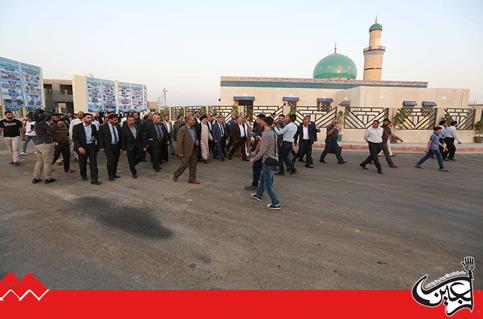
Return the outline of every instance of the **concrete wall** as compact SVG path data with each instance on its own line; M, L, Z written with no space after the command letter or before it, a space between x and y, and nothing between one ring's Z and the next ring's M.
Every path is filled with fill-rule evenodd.
M460 108L467 107L469 98L469 89L437 88L417 88L395 87L384 87L362 86L344 90L330 89L291 88L251 87L238 87L222 86L220 90L221 105L231 105L236 104L232 97L237 96L255 96L254 105L264 106L283 105L283 96L293 96L299 98L298 106L310 106L317 105L317 98L326 97L332 97L338 105L342 100L347 100L351 102L351 106L381 106L398 108L402 106L403 101L416 101L420 107L423 101L432 101L437 103L438 107L453 107Z
M282 105L283 101L282 100L284 96L290 96L299 97L299 101L296 105L305 105L312 106L317 105L317 98L327 97L335 99L337 89L318 89L284 88L271 88L249 87L221 87L221 105L231 105L236 104L232 97L237 96L255 96L254 105L267 106Z
M369 87L357 87L355 88L338 91L336 101L338 103L346 98L351 102L351 106L377 106L394 108L398 108L402 106L403 101L416 101L418 106L422 106L422 101L431 101L436 102L439 108L455 107L456 108L464 108L468 107L469 95L469 89L433 88L407 88Z
M74 111L76 112L80 111L87 112L88 108L87 105L87 80L86 76L78 75L74 75L72 81L73 93Z

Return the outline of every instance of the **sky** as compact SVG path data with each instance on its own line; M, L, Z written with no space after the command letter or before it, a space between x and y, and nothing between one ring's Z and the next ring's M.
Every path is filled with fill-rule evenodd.
M383 80L429 81L429 87L467 88L471 90L470 101L483 102L483 0L439 1L370 1L243 0L165 1L132 0L128 1L59 1L55 0L41 1L0 0L0 56L43 67L44 78L71 79L73 74L91 74L99 78L146 84L150 100L159 100L162 89L167 88L167 105L191 105L214 104L218 103L220 76L312 77L312 71L319 60L332 52L336 41L339 52L352 58L358 67L358 79L362 79L363 63L362 51L368 44L368 29L376 17L383 26L382 43L386 48L383 65Z

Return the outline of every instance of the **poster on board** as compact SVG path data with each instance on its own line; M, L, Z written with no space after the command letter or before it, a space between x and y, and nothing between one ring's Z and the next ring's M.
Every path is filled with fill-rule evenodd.
M24 107L25 107L27 111L33 111L39 108L44 108L43 101L43 89L41 68L36 66L31 65L8 59L0 57L0 104L4 106L6 110L17 111Z
M142 112L147 110L147 89L145 85L123 82L118 82L118 94L119 112Z
M119 112L131 112L132 98L131 88L131 84L130 83L122 82L118 82L118 94Z
M87 96L88 112L116 112L115 87L115 82L113 81L87 77Z

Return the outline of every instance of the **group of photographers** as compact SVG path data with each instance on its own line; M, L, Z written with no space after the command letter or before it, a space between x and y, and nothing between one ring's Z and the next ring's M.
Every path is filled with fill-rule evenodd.
M30 141L34 143L35 154L37 159L34 168L32 182L35 184L41 182L43 174L45 185L56 181L52 176L52 166L59 158L61 154L63 158L64 171L70 173L75 172L70 169L70 141L68 128L69 124L62 119L62 114L56 114L50 115L42 110L38 110L33 113L28 114L23 122L14 118L14 114L10 111L5 112L5 118L0 123L0 130L3 130L4 140L12 156L11 164L15 166L20 166L19 155L26 155L27 147ZM19 151L20 140L23 140L22 151Z
M71 148L71 128L82 121L79 119L75 119L71 116L65 116L60 113L50 114L40 109L27 115L23 122L14 118L13 112L9 111L5 111L5 119L0 121L0 132L3 131L4 140L11 154L12 158L11 164L15 166L20 166L19 155L26 155L27 147L30 141L33 141L36 158L36 162L34 167L32 183L36 184L42 182L42 175L45 185L56 181L52 176L52 165L62 156L62 162L65 173L74 173L70 166ZM19 153L20 141L23 141L21 149Z

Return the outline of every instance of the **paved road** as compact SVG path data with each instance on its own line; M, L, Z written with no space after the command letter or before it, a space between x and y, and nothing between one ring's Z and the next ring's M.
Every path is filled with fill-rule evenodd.
M366 153L345 153L349 164L339 167L331 157L328 165L319 164L312 170L301 167L295 176L275 177L275 184L284 209L279 212L268 211L263 204L250 199L243 187L249 182L251 171L248 163L237 160L199 165L200 186L185 184L186 176L177 185L169 179L178 162L172 159L157 175L146 162L140 165L140 176L136 181L129 177L126 160L121 160L121 179L115 182L107 182L104 155L100 154L100 175L105 180L101 186L93 186L80 180L79 175L63 175L61 167L56 167L54 175L59 181L50 185L31 185L31 173L34 160L32 155L23 158L22 166L14 168L9 165L5 146L0 142L0 276L10 270L21 276L27 272L35 273L50 289L409 289L420 276L429 273L431 281L451 271L461 270L460 262L465 255L475 256L477 263L475 278L476 288L483 289L483 155L460 155L457 162L449 163L450 173L438 173L434 161L428 162L425 170L415 170L413 165L418 155L403 154L397 157L400 169L385 168L385 175L377 175L374 170L364 171L357 166Z

